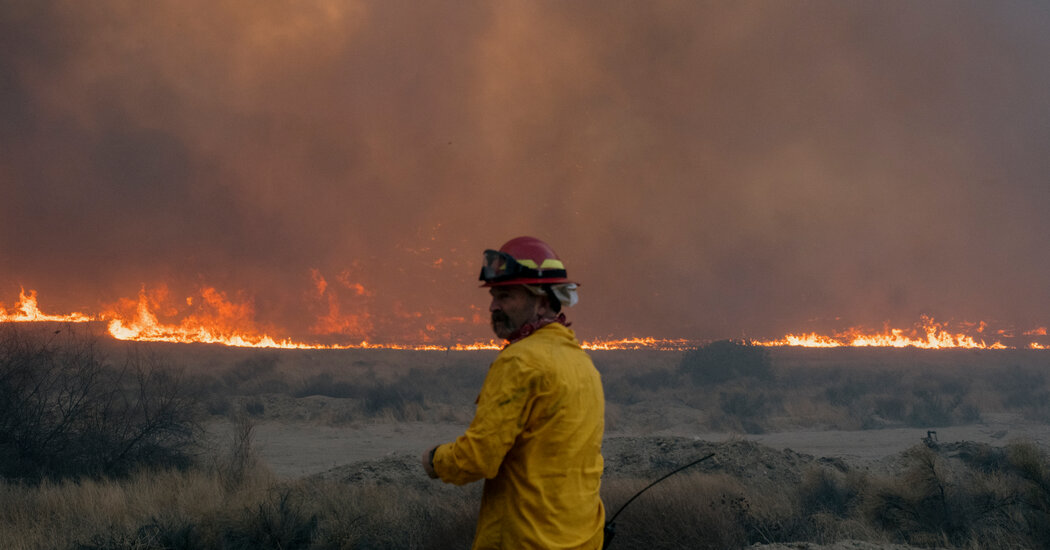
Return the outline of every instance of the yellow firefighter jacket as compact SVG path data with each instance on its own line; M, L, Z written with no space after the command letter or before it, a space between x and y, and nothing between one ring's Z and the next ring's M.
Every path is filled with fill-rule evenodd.
M569 328L552 322L525 338L506 346L490 367L477 402L476 413L470 427L455 441L437 447L432 463L437 474L444 482L463 484L486 478L473 548L599 549L602 545L605 512L599 493L603 462L601 451L604 423L604 398L599 374Z

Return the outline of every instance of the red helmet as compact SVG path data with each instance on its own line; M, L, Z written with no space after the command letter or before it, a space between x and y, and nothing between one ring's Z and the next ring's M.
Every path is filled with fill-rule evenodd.
M485 287L527 284L551 284L570 283L564 265L550 246L536 238L524 236L507 241L498 251L489 249L484 252L484 262L479 279L484 282Z

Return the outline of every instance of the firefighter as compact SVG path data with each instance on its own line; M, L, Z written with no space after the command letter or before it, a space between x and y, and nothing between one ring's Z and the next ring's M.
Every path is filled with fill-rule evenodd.
M599 493L603 464L601 449L604 425L604 398L600 377L588 355L582 349L560 309L576 303L576 283L569 280L562 261L546 243L530 236L510 240L499 250L486 250L480 278L491 294L490 314L493 331L508 342L490 366L476 403L476 414L466 432L454 441L429 449L421 458L428 476L459 485L485 479L473 548L601 549L605 512Z

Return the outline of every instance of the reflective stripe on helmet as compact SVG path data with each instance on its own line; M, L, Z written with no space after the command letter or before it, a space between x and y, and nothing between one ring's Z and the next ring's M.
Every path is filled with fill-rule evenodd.
M564 264L559 259L551 258L545 259L541 265L537 266L535 261L527 258L517 259L518 263L533 269L540 269L544 270L551 269L560 269L564 270Z

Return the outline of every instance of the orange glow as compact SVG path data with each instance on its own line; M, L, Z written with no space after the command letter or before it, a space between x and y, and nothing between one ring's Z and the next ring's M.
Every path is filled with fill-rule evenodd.
M186 316L177 324L165 324L159 321L154 309L164 306L167 296L167 290L163 288L151 294L144 288L140 291L138 301L122 300L114 307L100 316L104 319L109 319L108 330L113 337L122 340L191 343L216 343L240 347L294 348L306 347L287 340L278 340L255 330L253 319L254 310L250 302L237 303L229 300L226 295L209 286L201 289L201 300L195 311ZM187 300L189 306L196 300Z
M318 316L315 322L310 328L311 334L322 335L341 335L353 338L366 338L373 328L370 316L366 311L352 314L343 312L344 307L336 291L330 290L327 282L318 270L313 270L312 275L317 291L318 298L324 300L327 312ZM339 280L344 287L349 289L357 296L368 296L368 292L361 284L349 282L347 273L343 273Z
M109 320L108 332L118 340L188 343L213 343L236 347L295 349L381 349L427 351L465 351L498 349L502 346L494 341L469 344L440 345L432 344L374 344L365 339L353 344L322 344L299 342L286 338L276 338L258 329L254 321L254 309L249 301L232 301L224 294L211 287L201 289L201 300L188 300L188 304L199 303L195 312L186 315L176 324L161 322L153 311L166 307L167 290L162 288L150 293L143 287L137 300L123 300L101 317ZM339 306L324 278L314 272L314 283L318 294L327 297L328 309L311 329L314 334L346 334L360 332L356 316L340 315ZM357 295L368 294L362 286L340 281Z
M608 340L604 340L584 341L581 345L584 349L591 350L645 350L676 351L695 348L697 343L682 339L663 339L648 337L643 338L635 337L631 338Z
M912 347L926 349L1009 349L998 340L989 342L964 333L951 331L948 323L937 323L931 318L923 316L921 323L909 330L887 327L881 332L874 332L853 328L830 335L822 335L814 333L802 334L790 334L778 340L756 341L755 344L765 346L836 347L848 346L853 347ZM976 333L983 333L987 325L983 322L976 325Z
M20 291L20 299L12 311L5 310L0 303L0 322L37 322L46 321L69 322L85 322L93 320L92 317L79 313L72 313L64 315L48 315L40 311L37 305L37 292L31 289L27 295L23 287Z
M185 343L214 343L228 346L291 349L378 349L432 351L499 350L505 343L494 340L460 343L449 328L469 323L468 317L433 317L397 306L394 313L409 326L425 321L424 328L414 333L406 332L403 343L375 343L368 340L373 328L367 309L360 300L368 300L371 292L344 272L337 277L338 284L330 284L315 269L312 273L313 290L308 295L317 305L308 333L323 336L340 336L355 343L312 343L279 336L281 329L258 324L253 300L204 286L193 296L175 297L164 285L151 289L142 288L136 299L120 299L96 315L77 313L59 315L42 313L38 307L36 290L21 291L19 302L9 310L0 305L0 322L30 322L34 321L73 322L105 321L110 335L118 340ZM752 344L770 347L883 347L933 349L1050 349L1050 345L1030 340L1048 335L1046 326L1024 331L993 329L986 322L948 324L925 317L909 330L886 326L880 331L855 328L824 334L814 332L790 334L776 340L751 340ZM585 350L621 350L681 351L698 348L704 341L647 337L589 339L581 344ZM476 310L473 315L474 324L484 323L484 317ZM1029 341L1011 340L1019 332ZM1003 337L1015 345L1002 344Z

